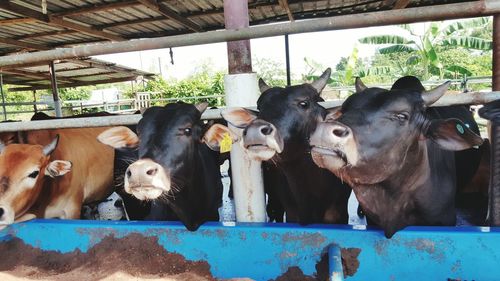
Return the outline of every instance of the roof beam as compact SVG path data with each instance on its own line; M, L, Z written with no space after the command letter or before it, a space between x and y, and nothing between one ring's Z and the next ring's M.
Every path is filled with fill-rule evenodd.
M140 5L142 4L135 0L128 0L126 1L119 1L111 3L98 4L87 6L75 8L76 9L65 10L61 12L51 14L54 16L61 17L79 15L81 14L98 12L128 7Z
M10 70L2 70L3 73L7 73L27 77L41 79L50 80L50 74L46 74L41 72L34 72L23 70L16 70L12 69ZM57 79L62 81L77 82L78 80L71 79L71 78L62 77L58 77Z
M410 0L397 0L394 5L393 8L394 9L403 9L407 7L410 2Z
M101 80L87 81L81 81L73 83L64 83L58 84L58 88L62 88L75 87L92 85L101 84L112 83L129 81L137 79L137 77L135 76L127 76L129 77L114 78ZM37 86L23 87L13 88L9 88L9 91L14 91L12 92L21 91L29 91L45 89L50 89L50 85L41 85Z
M279 0L279 3L280 5L286 12L290 21L294 21L293 13L291 11L288 2L288 0Z
M13 12L22 16L32 18L42 22L48 23L50 25L71 29L94 36L105 39L113 41L121 41L125 40L124 38L90 27L65 20L60 17L55 17L48 15L42 13L8 1L0 1L0 8L6 10Z
M78 31L101 38L106 39L113 41L122 41L126 40L123 37L111 34L97 29L93 27L90 27L79 24L62 19L64 18L58 17L54 17L50 16L49 24L53 24L70 29L72 29Z
M199 26L190 20L185 17L183 17L177 13L177 12L172 9L165 6L161 5L155 0L138 0L139 2L148 8L159 13L180 24L196 32L200 32L204 30Z
M19 39L8 38L4 38L0 37L0 43L6 44L9 45L21 47L26 49L35 50L47 50L51 49L50 47L42 45L19 41Z

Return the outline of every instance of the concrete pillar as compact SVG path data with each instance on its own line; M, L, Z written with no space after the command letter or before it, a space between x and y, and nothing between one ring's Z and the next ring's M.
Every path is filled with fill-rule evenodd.
M238 222L265 222L267 218L266 211L266 206L262 175L261 162L250 160L240 145L233 145L231 152L231 163L233 190L235 200L236 214L236 218ZM224 80L226 100L227 107L238 107L255 106L260 93L257 80L257 75L252 72L250 44L249 40L227 42L228 50L228 70L229 74L225 76ZM224 13L226 29L235 29L249 27L248 4L247 0L224 0Z

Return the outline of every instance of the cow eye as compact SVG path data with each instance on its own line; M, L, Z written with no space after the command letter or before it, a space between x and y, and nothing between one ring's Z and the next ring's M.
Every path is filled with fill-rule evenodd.
M192 129L190 128L186 128L184 129L184 133L186 136L190 136L192 133Z
M27 176L31 178L35 178L39 175L39 171L34 171Z
M307 108L309 105L309 101L305 100L307 101L303 101L299 102L299 106L303 108Z
M394 117L398 120L401 121L405 121L409 119L409 117L407 113L397 113L395 115L394 113Z

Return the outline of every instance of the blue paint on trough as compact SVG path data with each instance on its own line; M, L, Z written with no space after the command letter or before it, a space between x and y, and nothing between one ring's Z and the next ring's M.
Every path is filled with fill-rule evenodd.
M316 271L316 266L322 256L327 254L330 245L335 245L342 249L354 248L361 250L357 259L359 266L351 276L344 276L349 280L447 280L448 278L466 280L497 280L500 275L500 228L480 227L411 227L399 232L391 239L386 239L380 230L363 226L315 225L305 227L292 224L233 224L207 223L195 232L188 232L181 224L174 222L128 222L52 220L36 220L9 226L0 232L0 242L18 237L26 243L44 250L57 250L64 253L79 249L84 252L110 234L120 238L131 233L140 233L145 236L155 236L159 238L159 243L169 251L179 253L189 260L205 260L210 264L212 273L216 278L247 277L257 280L267 280L276 278L286 272L289 267L298 266L306 275L313 275ZM346 260L344 266L352 263Z

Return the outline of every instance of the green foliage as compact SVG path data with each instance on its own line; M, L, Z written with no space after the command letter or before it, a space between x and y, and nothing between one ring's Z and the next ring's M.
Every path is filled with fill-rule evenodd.
M83 100L87 100L89 99L91 95L91 91L95 89L95 86L81 86L83 87L69 88L63 88L59 89L59 96L61 100L66 101Z
M401 60L395 64L388 62L387 67L392 67L393 71L403 76L415 71L411 66L417 66L424 71L419 75L422 79L426 80L433 76L437 76L442 79L451 73L459 73L463 75L469 75L474 72L465 65L449 64L445 64L441 57L444 52L453 49L461 48L471 50L488 51L492 49L492 44L491 35L487 35L484 31L492 28L491 18L480 18L476 19L454 22L446 25L436 22L430 23L423 34L417 34L413 29L412 25L401 25L399 26L406 35L392 35L370 36L359 39L359 42L367 44L390 45L379 48L378 53L382 55L392 55L398 53L407 53L411 56L402 56L405 60Z
M188 102L208 101L211 106L219 106L223 105L223 98L201 98L205 96L220 95L224 95L224 87L223 80L224 74L220 72L210 75L205 71L197 73L187 79L176 81L175 80L167 81L160 77L156 77L155 79L149 80L144 90L150 92L155 92L151 97L151 99L181 99Z

